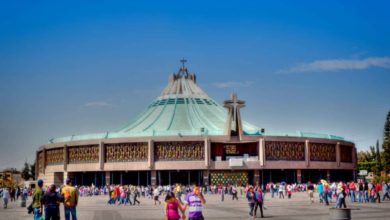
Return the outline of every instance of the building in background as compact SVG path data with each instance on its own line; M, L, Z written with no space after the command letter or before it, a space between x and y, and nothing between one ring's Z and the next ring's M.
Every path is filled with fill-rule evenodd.
M24 179L22 177L21 172L15 169L11 168L7 169L4 169L4 170L0 172L0 188L3 187L13 187L20 186L24 183Z
M273 133L255 126L243 120L239 109L245 107L245 101L239 100L235 93L221 105L206 94L196 83L196 75L189 72L184 63L177 73L170 76L168 85L162 92L142 113L126 126L116 131L97 134L77 135L53 139L47 144L40 147L36 154L36 175L48 184L54 183L60 186L67 177L72 177L77 185L133 184L138 185L172 184L177 183L187 184L195 182L203 185L260 183L285 181L296 182L318 181L323 178L333 181L354 179L356 170L356 149L354 144L338 136L305 132Z

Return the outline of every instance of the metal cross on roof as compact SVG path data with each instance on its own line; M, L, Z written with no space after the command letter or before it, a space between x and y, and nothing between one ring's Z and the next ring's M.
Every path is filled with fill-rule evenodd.
M189 75L187 68L186 69L185 64L187 61L187 60L183 58L179 61L182 63L182 66L179 70L178 74L176 74L180 77L183 76L188 77L188 73Z
M238 101L237 94L233 93L230 100L226 100L224 103L224 107L225 107L232 110L233 112L233 121L236 121L237 117L237 114L239 110L239 108L245 107L245 101L239 100Z
M182 65L183 70L185 67L185 63L188 61L184 58L183 58L179 61L183 64Z

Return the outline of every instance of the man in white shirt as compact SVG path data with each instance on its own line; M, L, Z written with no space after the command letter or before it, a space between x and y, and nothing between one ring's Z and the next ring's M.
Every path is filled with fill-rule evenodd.
M8 189L6 188L5 187L2 194L4 205L4 209L8 208L7 207L8 201L10 198L10 194Z

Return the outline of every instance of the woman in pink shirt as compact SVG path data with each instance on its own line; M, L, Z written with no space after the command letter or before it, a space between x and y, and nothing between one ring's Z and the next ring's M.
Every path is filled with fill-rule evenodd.
M181 218L179 214L179 208L182 214L182 218L185 219L186 217L184 213L185 213L185 211L180 202L178 201L173 192L168 192L165 199L165 209L164 207L165 214L165 220L178 220Z

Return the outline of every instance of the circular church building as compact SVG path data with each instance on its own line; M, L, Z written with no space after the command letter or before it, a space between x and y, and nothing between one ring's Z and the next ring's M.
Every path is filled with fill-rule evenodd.
M183 65L178 72L169 77L169 83L159 96L139 115L131 123L116 131L97 134L75 135L66 137L51 139L49 143L40 147L36 154L36 175L47 183L61 185L67 177L71 177L77 185L94 185L99 186L109 184L160 185L179 183L186 184L195 182L202 185L236 184L276 182L297 182L318 181L323 178L332 181L355 179L356 166L356 149L354 144L338 136L305 132L273 133L242 120L240 109L246 104L234 94L221 105L207 95L197 84L195 75L188 72L187 68Z

